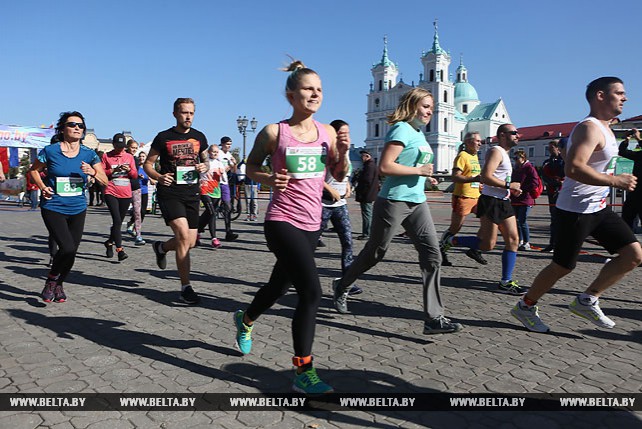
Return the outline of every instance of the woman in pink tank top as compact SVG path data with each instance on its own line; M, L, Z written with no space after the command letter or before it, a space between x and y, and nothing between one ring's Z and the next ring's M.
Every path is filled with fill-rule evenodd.
M268 283L260 289L246 311L239 310L233 315L237 330L236 343L242 354L250 353L252 341L251 337L254 321L270 307L294 285L299 298L292 322L294 349L293 363L297 367L293 387L295 391L308 394L319 394L333 392L332 388L320 380L313 365L311 353L315 330L317 311L322 293L314 257L314 252L320 231L321 213L321 198L326 169L338 180L343 180L348 168L347 155L350 143L348 133L336 133L332 127L314 120L313 116L320 107L323 99L321 81L317 73L306 67L299 61L294 61L285 71L290 72L286 85L286 97L294 111L289 119L264 127L258 135L247 161L247 175L253 180L274 189L274 196L268 208L264 227L267 244L277 259ZM262 172L261 167L268 154L271 158L273 173Z

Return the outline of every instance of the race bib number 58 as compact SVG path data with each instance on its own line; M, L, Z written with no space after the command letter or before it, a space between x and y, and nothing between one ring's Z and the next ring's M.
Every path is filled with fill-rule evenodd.
M292 178L299 179L316 178L325 176L326 148L320 146L316 147L290 147L286 148L285 162L288 173Z

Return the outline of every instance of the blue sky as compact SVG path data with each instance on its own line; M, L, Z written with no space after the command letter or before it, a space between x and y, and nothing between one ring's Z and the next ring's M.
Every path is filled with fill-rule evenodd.
M418 81L421 70L420 55L432 47L434 18L438 18L441 47L452 54L450 72L454 75L461 52L471 81L484 103L502 97L517 127L578 120L588 112L583 93L588 81L606 74L623 78L629 99L621 118L642 115L642 57L640 53L642 2L628 0L615 3L610 11L607 4L581 1L461 1L455 2L353 0L312 2L296 1L207 1L121 0L73 2L24 0L4 3L0 36L2 98L0 117L1 124L35 125L55 123L61 110L80 110L101 139L128 129L138 141L151 141L157 132L173 125L172 104L176 97L192 97L197 101L194 127L204 132L212 143L224 135L232 136L236 147L242 142L235 121L238 115L256 116L260 126L287 118L291 111L283 95L286 74L277 70L288 62L287 54L299 58L321 75L326 99L316 118L324 123L340 117L351 123L353 143L360 147L365 139L365 112L372 65L381 59L384 35L388 35L389 57L398 64L405 82ZM255 136L248 135L248 152Z

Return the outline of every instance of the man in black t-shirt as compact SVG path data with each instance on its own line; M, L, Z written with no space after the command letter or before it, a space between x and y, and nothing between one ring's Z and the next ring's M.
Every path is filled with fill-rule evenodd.
M200 299L189 283L190 267L189 250L196 244L200 202L199 173L208 172L207 153L208 143L204 134L191 128L195 110L194 100L190 98L178 98L174 103L173 115L176 119L175 126L158 134L153 141L144 167L145 171L151 179L158 181L157 200L166 223L174 233L174 237L166 242L156 241L153 246L159 268L166 269L166 252L174 250L176 254L176 261L181 284L180 300L188 304L197 304ZM156 171L154 166L158 158L160 165L160 172Z

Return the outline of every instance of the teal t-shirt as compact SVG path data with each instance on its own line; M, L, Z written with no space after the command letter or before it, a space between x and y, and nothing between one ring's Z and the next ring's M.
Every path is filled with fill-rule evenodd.
M432 163L433 161L433 152L422 131L414 129L411 125L406 122L398 122L391 127L385 138L386 142L396 141L401 143L404 147L396 160L397 164L414 167ZM390 200L421 203L427 200L424 191L426 177L417 175L410 176L388 176L384 181L379 196Z

